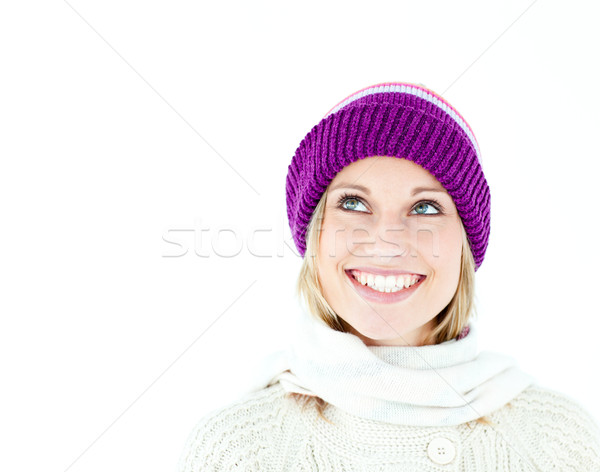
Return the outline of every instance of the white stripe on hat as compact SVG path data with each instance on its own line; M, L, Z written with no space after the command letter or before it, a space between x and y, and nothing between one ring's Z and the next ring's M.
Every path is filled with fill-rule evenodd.
M470 128L466 122L456 110L449 104L425 89L414 85L406 84L384 84L368 87L353 94L338 104L327 113L324 118L338 111L342 108L355 101L366 96L378 93L384 93L397 92L409 94L419 97L435 105L451 116L456 123L460 126L467 135L475 148L478 158L481 164L481 156L478 144Z

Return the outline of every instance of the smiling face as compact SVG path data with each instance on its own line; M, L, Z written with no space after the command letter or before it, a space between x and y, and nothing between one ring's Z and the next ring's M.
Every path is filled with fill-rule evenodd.
M324 297L346 326L348 331L358 336L368 345L422 345L422 340L435 326L435 316L448 305L455 293L459 282L462 247L462 229L461 220L451 197L438 181L425 169L409 160L392 157L377 156L358 160L342 169L329 184L319 240L317 270Z

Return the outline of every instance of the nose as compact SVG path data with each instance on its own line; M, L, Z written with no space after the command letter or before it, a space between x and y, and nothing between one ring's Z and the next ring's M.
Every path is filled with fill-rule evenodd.
M396 212L390 212L381 213L369 223L365 223L365 225L355 229L353 236L355 249L353 253L375 260L380 260L384 263L389 263L391 258L400 257L407 257L415 253L417 230L415 223L411 218L400 215Z

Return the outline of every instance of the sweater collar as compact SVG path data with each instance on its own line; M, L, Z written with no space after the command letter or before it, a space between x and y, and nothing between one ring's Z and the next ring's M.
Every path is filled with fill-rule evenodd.
M513 358L500 353L477 350L477 325L470 321L468 334L436 345L418 346L366 346L358 336L334 330L303 308L296 318L291 345L286 349L272 355L264 365L255 388L260 388L280 381L286 391L316 396L352 415L367 419L395 424L419 426L444 426L461 424L483 416L501 407L534 382L534 378L520 370Z
M415 346L366 346L363 342L364 349L370 351L379 361L392 366L403 367L410 369L434 369L443 368L473 360L477 354L477 328L472 322L467 325L468 331L460 340L456 338L435 345Z

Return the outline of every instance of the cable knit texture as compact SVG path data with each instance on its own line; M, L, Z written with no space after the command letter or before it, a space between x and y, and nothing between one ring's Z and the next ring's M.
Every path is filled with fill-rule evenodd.
M266 388L247 394L228 406L211 411L198 423L190 434L179 461L178 472L256 471L319 472L361 471L378 472L434 472L451 471L544 472L553 471L592 472L600 471L600 430L598 424L578 402L564 394L536 385L531 385L511 401L488 416L494 424L490 426L472 422L446 427L422 427L397 425L356 417L332 405L325 406L324 415L333 425L319 417L315 409L303 409L294 399L286 397L284 388L278 382Z

